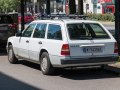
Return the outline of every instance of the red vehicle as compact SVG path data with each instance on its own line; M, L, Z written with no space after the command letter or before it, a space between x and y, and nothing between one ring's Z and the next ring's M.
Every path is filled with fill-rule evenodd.
M24 15L24 19L25 23L29 23L34 20L34 19L31 13L25 13ZM21 14L18 14L18 22L21 23Z

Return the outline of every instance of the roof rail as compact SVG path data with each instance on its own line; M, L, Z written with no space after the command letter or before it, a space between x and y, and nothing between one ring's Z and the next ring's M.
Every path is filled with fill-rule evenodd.
M52 14L48 15L42 15L38 18L43 20L48 19L80 19L84 20L89 16L84 15L80 15L68 14L70 15L62 14Z

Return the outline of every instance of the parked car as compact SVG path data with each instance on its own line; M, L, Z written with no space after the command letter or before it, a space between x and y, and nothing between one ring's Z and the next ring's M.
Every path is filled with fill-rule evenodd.
M53 73L54 69L57 67L65 68L66 67L70 67L91 66L102 66L114 63L118 60L118 50L117 46L116 41L112 35L110 33L103 25L98 22L85 20L63 19L61 20L39 20L31 22L27 28L21 33L19 33L15 36L9 38L7 43L8 59L10 63L17 63L19 59L22 59L31 61L40 64L41 69L42 73L46 75L49 74Z
M24 19L25 23L29 23L33 21L34 19L34 18L31 13L25 13L24 15ZM22 14L18 13L18 22L21 23L21 15Z
M0 17L0 46L1 48L6 47L7 41L8 38L12 36L14 36L17 31L17 24L13 22L13 21L12 17L7 14L1 14Z

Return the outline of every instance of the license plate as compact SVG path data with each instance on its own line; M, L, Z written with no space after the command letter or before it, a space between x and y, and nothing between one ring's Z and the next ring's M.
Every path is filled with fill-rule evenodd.
M102 48L103 47L85 47L84 49L83 47L83 52L86 53L99 53L103 51Z

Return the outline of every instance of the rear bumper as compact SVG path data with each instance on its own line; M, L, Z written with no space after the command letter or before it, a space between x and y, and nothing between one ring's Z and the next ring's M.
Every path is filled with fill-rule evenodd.
M119 57L117 56L110 56L108 57L101 57L87 58L78 58L80 59L76 58L65 59L61 59L60 63L61 61L61 65L56 66L58 67L68 67L81 66L98 66L96 65L100 66L98 65L112 64L116 62L116 60L117 62Z

